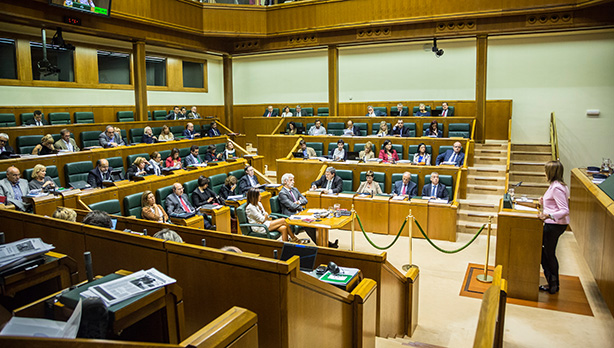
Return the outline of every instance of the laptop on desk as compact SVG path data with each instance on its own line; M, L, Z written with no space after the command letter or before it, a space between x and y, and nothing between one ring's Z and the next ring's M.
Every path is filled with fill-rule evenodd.
M292 154L294 158L304 158L304 153L302 152L293 152Z
M300 271L310 272L314 270L317 253L318 248L317 247L301 245L301 244L288 243L284 243L281 254L280 260L286 261L292 257L292 256L297 255L300 257Z
M359 152L348 152L347 155L347 160L359 160Z

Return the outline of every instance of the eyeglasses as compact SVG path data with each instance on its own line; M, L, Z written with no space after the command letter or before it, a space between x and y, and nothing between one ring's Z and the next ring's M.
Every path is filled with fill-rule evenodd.
M8 141L6 140L0 139L1 144L2 143L6 143Z

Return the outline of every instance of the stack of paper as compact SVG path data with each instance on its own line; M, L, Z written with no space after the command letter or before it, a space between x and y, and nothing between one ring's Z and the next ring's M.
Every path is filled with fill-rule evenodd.
M67 322L58 321L46 319L17 317L13 317L0 332L0 335L9 336L44 337L53 338L61 338L72 339L76 338L80 324L82 307L81 301L79 301L72 314Z
M24 239L14 242L2 245L0 245L0 271L14 266L43 254L55 248L54 246L43 242L41 238L27 238L29 239Z

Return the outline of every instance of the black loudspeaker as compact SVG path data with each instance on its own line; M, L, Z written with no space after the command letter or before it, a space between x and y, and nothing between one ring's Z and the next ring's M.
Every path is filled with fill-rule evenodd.
M340 271L339 267L333 262L331 260L328 265L328 271L329 271L334 275L338 274Z

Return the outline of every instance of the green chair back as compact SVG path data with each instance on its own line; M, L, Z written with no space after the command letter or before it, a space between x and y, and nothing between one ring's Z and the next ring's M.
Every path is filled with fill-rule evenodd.
M164 110L155 110L153 113L152 118L153 116L153 120L165 120L166 118L167 112Z
M162 128L163 127L152 127L152 131L153 135L158 136L161 134Z
M82 161L78 162L69 163L65 164L65 178L66 186L69 186L71 182L82 181L87 181L88 172L93 169L93 164L89 161Z
M122 176L125 177L125 173L124 162L123 158L118 156L119 157L115 157L107 158L110 167L111 167L115 170L120 169L122 173Z
M383 192L385 192L386 175L382 172L374 172L374 176L373 180L379 184L382 191ZM360 181L361 183L366 181L366 171L364 171L360 173Z
M409 137L416 137L416 123L404 123L404 125L408 130L407 132Z
M81 141L81 147L82 149L87 147L94 146L100 146L99 137L101 133L100 131L85 131L80 133Z
M173 133L174 137L183 136L183 132L185 128L184 126L179 125L177 126L171 126L170 129L171 133Z
M469 123L450 123L448 126L448 137L457 137L470 138L470 131L471 127Z
M387 108L385 107L373 107L374 111L375 112L379 111L380 113L381 114L385 116L388 115L387 110Z
M12 113L0 113L0 127L14 127L16 126L16 122L15 115Z
M94 113L92 112L74 112L75 123L95 123L94 117Z
M130 130L130 134L131 138L130 142L133 143L142 143L142 137L144 133L144 128L134 128Z
M180 148L179 150L179 154L182 159L183 159L190 154L190 148L188 147L186 148ZM200 155L200 152L199 153Z
M70 124L72 123L70 113L66 112L55 112L53 113L49 113L49 121L51 125L55 125Z
M227 177L228 176L224 173L220 173L222 174L218 174L210 176L209 178L211 182L210 183L211 189L218 195L221 188L224 184Z
M317 116L329 116L329 108L327 107L319 107L317 110Z
M438 155L439 154L445 153L448 150L453 150L453 146L452 146L446 145L448 146L440 146L438 151Z
M398 116L399 114L399 113L396 106L392 106L391 108L390 106L390 111L389 115L392 116ZM408 114L408 107L405 106L402 108L405 112L405 114Z
M328 134L332 134L338 136L339 136L343 135L345 126L346 125L342 122L329 122L326 127L327 131Z
M134 216L139 219L142 218L141 212L142 210L141 199L143 192L139 192L141 193L137 193L125 196L123 200L124 208L124 216Z
M168 185L170 186L163 187L157 190L156 189L155 195L157 203L161 205L163 209L167 210L166 209L165 201L167 196L173 192L173 185Z
M6 178L6 171L2 171L1 173L0 171L0 180L1 180Z
M18 136L16 139L18 153L23 154L30 154L36 145L40 144L43 136L39 135L28 135L24 136Z
M365 144L366 143L355 143L353 149L354 152L359 152L363 150L364 150Z
M187 194L190 201L191 202L192 193L198 186L198 179L194 179L183 184L184 188L184 193L186 193Z
M93 203L89 205L89 208L93 210L97 210L104 211L111 215L121 216L121 211L120 204L119 200L115 199L111 199L113 200L109 200Z
M215 143L216 150L216 154L219 154L226 150L225 149L226 143L217 143L216 145Z
M353 188L353 172L350 170L336 170L336 175L340 177L343 181L343 188L342 192L352 192Z
M313 148L317 155L318 156L322 156L323 152L323 144L319 142L306 142L306 146L309 147Z
M118 111L117 114L117 121L120 122L133 122L134 120L134 112L132 111Z
M277 195L270 198L271 213L274 214L274 213L279 214L281 214L281 209L278 198L280 197L278 196Z
M165 162L168 157L170 156L171 150L161 150L163 151L159 151L159 152L161 156L162 161L162 165L165 166Z
M20 116L20 123L21 125L25 125L29 120L33 120L34 118L34 114L32 113L21 113Z
M439 175L439 182L444 185L446 186L446 190L448 191L448 196L450 200L453 200L453 177L450 175ZM430 184L430 180L431 174L426 174L424 180L424 186L428 184Z
M314 115L314 111L313 107L305 107L307 108L302 108L302 113L305 112L306 116L312 116Z
M360 135L362 136L366 136L367 134L368 128L368 124L366 123L354 123L354 127L355 125L360 131Z

